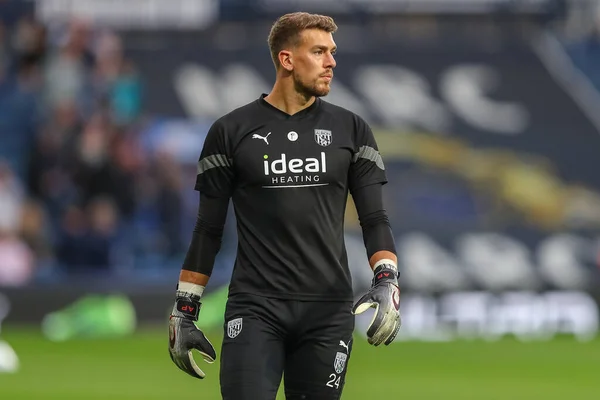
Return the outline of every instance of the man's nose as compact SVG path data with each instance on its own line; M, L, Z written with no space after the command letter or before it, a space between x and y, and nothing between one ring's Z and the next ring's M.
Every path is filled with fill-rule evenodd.
M328 52L328 57L326 57L325 64L324 66L327 68L332 68L332 69L336 67L336 62L333 54L329 53Z

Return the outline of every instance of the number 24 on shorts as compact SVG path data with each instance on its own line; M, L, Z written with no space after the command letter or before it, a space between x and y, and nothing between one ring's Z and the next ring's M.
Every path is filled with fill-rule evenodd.
M329 375L329 381L327 381L326 386L338 389L339 389L340 382L341 378L341 375L337 375L333 373Z

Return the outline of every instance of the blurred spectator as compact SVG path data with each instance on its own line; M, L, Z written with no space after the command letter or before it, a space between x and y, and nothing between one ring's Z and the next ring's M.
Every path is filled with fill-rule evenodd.
M69 207L63 216L59 242L57 246L57 257L60 264L70 273L79 273L103 271L109 271L113 264L112 259L118 225L118 214L113 202L107 198L96 198L84 209L73 205Z
M101 87L105 85L108 85L116 80L121 72L123 64L123 52L121 40L116 34L110 31L104 30L99 35L95 49L95 55L96 61L95 70L95 74L96 85Z
M115 257L114 252L118 233L119 223L119 216L118 211L112 199L105 197L98 197L90 202L87 208L87 213L89 217L89 238L90 254L102 261L96 261L96 265L100 268L111 269L114 265Z
M8 46L8 37L0 22L0 156L8 160L12 168L19 176L24 177L26 173L25 168L25 158L28 150L31 146L36 133L39 114L37 96L40 84L40 76L39 61L44 47L37 43L35 48L23 47L22 52L10 50ZM21 39L24 33L18 33L13 36L13 42L27 42L27 40ZM40 40L34 32L31 40Z
M134 66L131 61L124 58L120 37L109 31L104 31L99 36L95 50L96 64L94 75L94 85L98 98L110 104L110 110L113 121L120 125L131 123L138 117L141 109L141 83Z
M157 155L156 161L154 165L158 187L158 211L160 218L161 231L163 235L165 246L165 251L168 256L173 256L177 255L184 250L182 246L182 232L181 209L183 200L181 195L182 189L182 171L177 163L170 154L164 152Z
M12 47L16 53L17 63L21 65L25 64L29 65L42 66L46 51L47 31L43 24L37 21L31 16L26 16L17 23L12 39Z
M0 160L0 230L7 232L17 232L19 227L21 212L21 205L23 201L23 189L20 183L14 175L8 164Z
M0 284L5 285L21 285L28 282L33 275L34 259L32 252L18 235L21 215L21 204L23 200L23 194L21 186L7 164L0 161Z
M86 264L88 259L87 249L85 243L85 237L87 230L87 223L83 209L74 205L70 205L62 216L61 225L59 229L56 247L56 254L58 263L68 270L77 268Z
M40 131L37 142L33 147L30 154L29 189L32 195L43 200L49 208L49 212L53 215L58 215L67 205L76 200L77 192L72 178L72 174L76 167L76 146L82 123L73 102L63 102L56 105L52 111L52 116L46 123L44 129Z
M92 33L90 24L82 20L73 20L60 41L59 46L49 57L45 70L45 97L47 104L51 108L64 102L72 102L78 105L80 112L87 113L91 112L90 95L90 71L94 64L94 57L89 48Z
M0 230L0 285L5 286L20 286L26 284L32 279L34 271L34 257L31 251L25 243L13 232Z
M73 174L76 183L81 191L80 196L84 203L100 195L104 195L116 200L120 212L127 216L131 215L134 204L134 184L132 176L121 168L123 166L122 153L120 158L115 157L115 152L125 138L104 117L98 114L93 117L80 135L77 150L77 164Z
M135 68L131 61L126 61L123 65L120 74L113 83L110 94L112 116L115 122L120 125L133 122L139 115L141 108L142 87L139 77Z
M23 204L22 211L20 231L20 235L24 241L32 251L36 259L39 262L46 264L51 262L54 256L50 236L50 227L46 212L43 206L40 202L29 199Z

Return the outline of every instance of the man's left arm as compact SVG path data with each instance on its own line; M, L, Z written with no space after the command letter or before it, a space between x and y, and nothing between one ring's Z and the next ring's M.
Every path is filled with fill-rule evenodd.
M399 310L400 302L400 293L398 281L398 274L396 250L392 232L387 214L383 205L382 184L376 183L355 189L352 193L353 198L358 214L369 262L374 274L370 290L358 300L353 309L353 314L359 314L371 308L376 308L375 313L367 330L367 335L369 343L377 346L381 344L389 345L395 338L401 326L401 319Z

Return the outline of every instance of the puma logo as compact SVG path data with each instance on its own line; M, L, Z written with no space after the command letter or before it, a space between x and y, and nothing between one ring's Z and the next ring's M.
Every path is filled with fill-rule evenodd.
M271 133L270 131L265 137L261 136L258 134L253 134L252 139L259 139L264 140L267 145L269 145L268 138L268 137Z
M345 341L340 340L339 342L339 346L341 346L345 348L346 348L347 354L349 351L349 345L344 342Z

